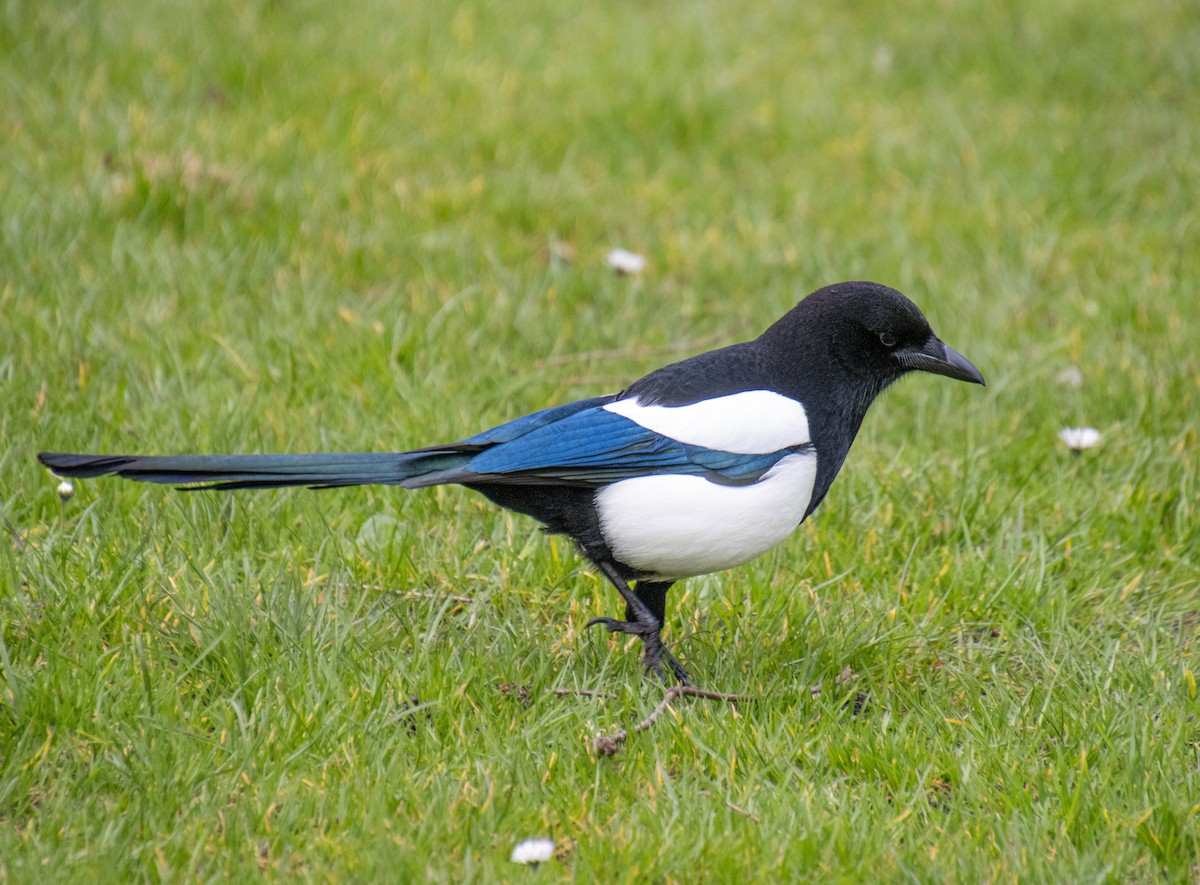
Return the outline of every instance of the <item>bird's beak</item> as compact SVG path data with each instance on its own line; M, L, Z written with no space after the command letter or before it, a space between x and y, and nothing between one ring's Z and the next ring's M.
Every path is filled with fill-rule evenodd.
M946 345L935 336L931 336L922 348L898 352L897 357L906 368L923 371L959 380L985 385L985 380L977 368L961 354Z

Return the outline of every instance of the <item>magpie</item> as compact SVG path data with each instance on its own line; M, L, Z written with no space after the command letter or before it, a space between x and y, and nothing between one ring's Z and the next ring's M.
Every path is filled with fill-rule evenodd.
M189 489L240 489L303 486L322 489L378 483L413 489L455 483L480 493L502 507L533 517L549 532L568 535L625 600L624 618L595 617L587 624L642 639L645 668L663 678L664 661L680 684L689 684L688 673L661 640L668 589L681 579L737 567L778 545L823 502L874 399L896 379L916 370L983 385L979 369L936 336L919 308L900 292L873 282L843 282L810 293L756 339L707 352L653 371L621 391L541 410L456 442L397 453L140 456L40 453L37 458L58 476L87 477L113 474L136 481L173 484Z

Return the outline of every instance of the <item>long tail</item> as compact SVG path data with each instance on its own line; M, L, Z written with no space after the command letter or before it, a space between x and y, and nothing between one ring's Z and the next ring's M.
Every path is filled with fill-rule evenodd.
M397 485L412 488L460 481L465 475L461 468L470 460L472 452L447 450L419 451L403 453L358 453L336 454L135 456L56 453L43 452L38 455L40 462L60 476L85 478L111 474L137 481L181 485L194 489L239 489L302 486L328 488L372 484Z

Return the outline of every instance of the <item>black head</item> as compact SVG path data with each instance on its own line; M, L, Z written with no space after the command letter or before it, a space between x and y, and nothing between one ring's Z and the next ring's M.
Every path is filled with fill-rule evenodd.
M844 385L848 381L871 399L901 375L917 370L984 385L982 374L964 357L944 344L934 333L921 311L906 296L891 288L872 282L845 282L826 287L809 295L764 334L762 338L785 350L779 356L798 358L805 364L805 373L810 377L819 362L818 374ZM796 351L814 349L802 355Z

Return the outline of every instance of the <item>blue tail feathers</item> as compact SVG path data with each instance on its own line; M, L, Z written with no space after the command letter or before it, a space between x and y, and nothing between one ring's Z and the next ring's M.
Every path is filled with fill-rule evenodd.
M241 489L298 486L325 488L375 484L415 487L455 481L452 476L471 459L469 454L451 451L390 453L140 456L40 453L37 458L57 475L85 478L112 474L136 481L183 485L193 488Z

